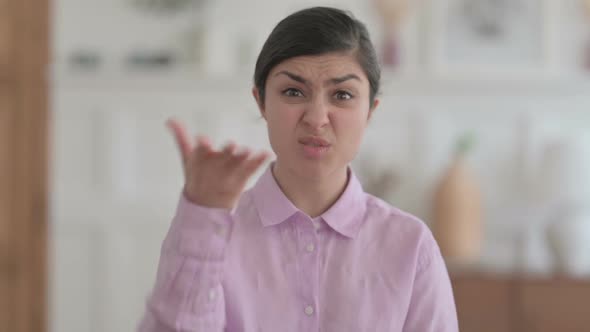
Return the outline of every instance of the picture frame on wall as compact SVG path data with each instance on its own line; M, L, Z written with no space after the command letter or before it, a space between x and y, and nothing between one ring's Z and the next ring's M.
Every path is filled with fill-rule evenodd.
M429 0L428 55L429 66L434 75L458 78L503 78L507 79L552 77L558 75L558 34L559 22L557 22L560 1L556 0Z
M422 12L421 3L413 0L373 0L370 2L372 6L369 16L360 18L363 21L376 23L367 26L370 31L377 53L380 62L385 75L385 80L390 79L416 75L422 68L420 61L420 39Z

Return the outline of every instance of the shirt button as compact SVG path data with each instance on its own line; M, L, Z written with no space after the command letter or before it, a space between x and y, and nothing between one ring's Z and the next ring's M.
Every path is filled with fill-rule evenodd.
M305 309L305 313L309 316L313 315L314 311L313 307L311 306L307 306Z
M208 296L209 300L211 301L215 300L216 296L216 294L215 289L211 288L209 291Z
M313 252L315 248L316 247L312 244L309 244L306 246L306 250L309 252Z

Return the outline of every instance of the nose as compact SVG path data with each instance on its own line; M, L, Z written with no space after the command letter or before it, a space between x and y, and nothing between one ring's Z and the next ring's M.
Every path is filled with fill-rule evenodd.
M308 104L304 113L302 121L309 127L314 130L320 129L328 125L329 121L329 105L321 98L313 98L313 100Z

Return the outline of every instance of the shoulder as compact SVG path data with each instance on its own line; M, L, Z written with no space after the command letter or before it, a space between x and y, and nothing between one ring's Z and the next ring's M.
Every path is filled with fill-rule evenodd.
M374 240L379 242L382 247L389 248L390 252L394 251L401 252L407 258L413 257L417 269L419 270L428 265L430 260L438 253L438 246L430 229L424 221L412 214L390 204L370 194L366 194L366 213L363 228Z
M431 237L432 235L429 228L423 220L412 214L390 204L376 197L366 193L366 206L365 223L376 228L378 228L382 231L393 231L403 236L418 237Z

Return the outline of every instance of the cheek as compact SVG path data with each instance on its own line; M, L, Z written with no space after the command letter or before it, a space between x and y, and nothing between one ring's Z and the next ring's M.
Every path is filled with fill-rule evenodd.
M286 142L291 140L297 126L300 112L297 108L292 105L271 105L268 106L266 114L266 120L270 137L274 144L284 144L282 142Z
M287 128L295 126L297 122L300 117L301 111L301 107L297 105L281 104L276 103L271 105L267 108L267 115L266 117L269 125L273 128Z
M356 112L358 113L340 114L334 115L331 121L335 132L339 139L346 141L348 143L352 144L360 140L364 134L364 131L367 123L366 114L360 112Z

